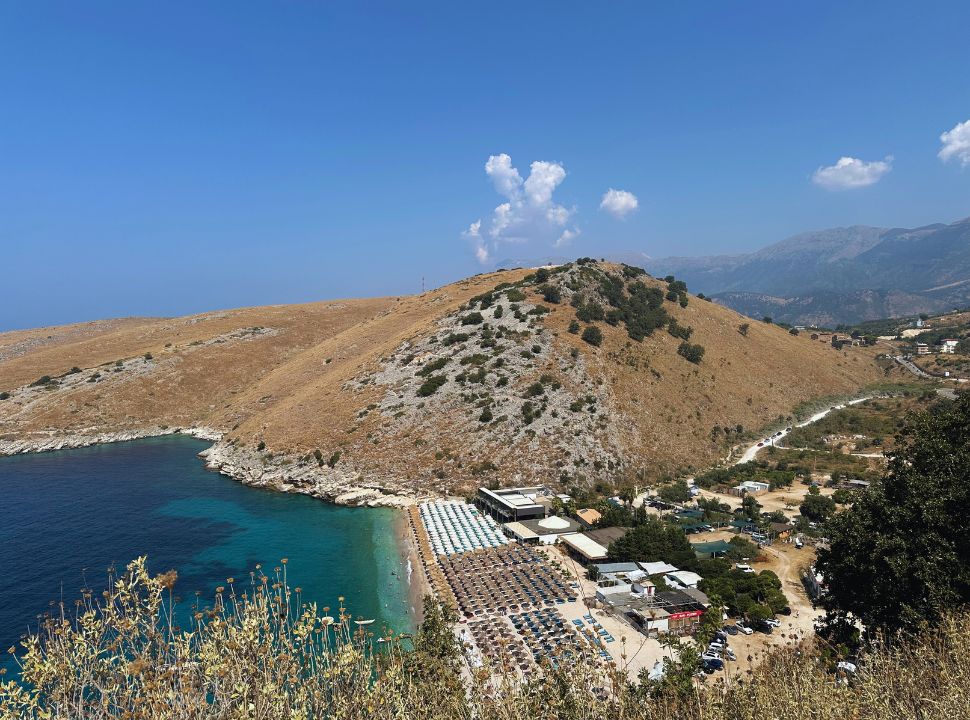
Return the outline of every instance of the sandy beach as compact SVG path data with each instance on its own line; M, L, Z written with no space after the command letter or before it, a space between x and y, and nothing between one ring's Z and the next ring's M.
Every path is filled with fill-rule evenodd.
M400 551L401 563L401 575L408 584L408 596L415 627L423 620L423 604L424 596L432 592L428 583L418 551L417 540L411 527L408 510L404 509L396 512L394 525L396 537Z

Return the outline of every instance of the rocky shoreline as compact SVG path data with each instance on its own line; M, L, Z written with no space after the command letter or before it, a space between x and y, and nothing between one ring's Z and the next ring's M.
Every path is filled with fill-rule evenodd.
M420 498L414 491L403 489L391 489L377 483L368 483L358 474L320 464L312 459L289 456L267 456L257 451L220 440L208 449L200 453L208 469L223 473L247 485L313 496L337 505L405 508L418 502Z
M304 458L267 455L224 440L221 431L205 427L167 427L156 426L113 432L99 432L68 434L51 434L35 438L0 440L0 456L45 452L178 434L188 435L215 443L199 454L208 469L219 472L246 485L311 496L337 505L406 508L422 499L413 491L406 489L392 489L376 483L366 483L360 475L329 467Z

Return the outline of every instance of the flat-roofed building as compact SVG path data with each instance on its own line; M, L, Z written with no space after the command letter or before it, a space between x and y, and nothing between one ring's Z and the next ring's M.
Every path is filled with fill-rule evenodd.
M545 518L516 521L503 525L506 534L521 542L528 543L554 544L560 537L581 531L581 524L571 519L553 515Z
M590 538L585 534L577 533L561 537L562 541L570 555L582 562L587 564L590 563L601 562L607 558L608 553L606 548Z
M510 488L493 490L486 488L480 488L476 497L476 504L483 510L502 522L512 522L536 518L546 517L548 504L541 500L548 500L552 493L542 485L533 487Z

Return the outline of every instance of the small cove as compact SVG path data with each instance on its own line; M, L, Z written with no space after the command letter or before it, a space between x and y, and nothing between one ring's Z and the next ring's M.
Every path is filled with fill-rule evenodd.
M337 507L306 496L252 488L205 469L197 454L209 444L190 437L177 435L63 451L0 458L0 559L5 574L0 599L0 644L3 649L16 644L23 633L37 627L38 616L62 597L71 607L81 588L104 589L110 565L121 570L132 558L147 554L151 572L179 571L176 594L189 604L198 592L204 603L229 576L246 582L258 562L269 575L285 556L289 585L302 587L303 600L335 608L341 596L352 615L376 619L375 632L384 627L403 633L413 628L407 581L407 566L395 536L397 520L394 509Z

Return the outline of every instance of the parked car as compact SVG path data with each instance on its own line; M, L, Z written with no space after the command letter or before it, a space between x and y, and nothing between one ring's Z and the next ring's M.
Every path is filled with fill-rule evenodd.
M719 630L714 633L714 639L725 644L728 644L728 640L727 635L723 630Z
M757 447L762 447L764 446L764 442L759 442L757 445Z
M772 634L774 626L765 621L760 621L753 624L753 629L764 634Z
M722 660L720 653L709 650L701 654L701 661L714 660Z
M786 432L791 432L793 428L790 426L786 428Z
M729 635L738 635L739 631L738 627L734 625L727 625L723 627L723 631Z
M784 615L789 616L793 613L791 607L787 606L782 609L779 612Z
M744 625L739 622L736 626L741 633L745 635L750 635L753 633L753 629L745 625Z
M746 574L755 574L756 571L749 565L745 564L737 564L736 569Z
M717 659L708 659L702 661L701 668L705 673L710 674L716 671L723 669L724 665L723 660Z
M801 537L796 537L795 541L794 542L794 546L798 549L800 549L804 546L804 542Z
M763 621L767 624L773 627L774 628L780 627L781 623L777 619L773 618L770 618Z

